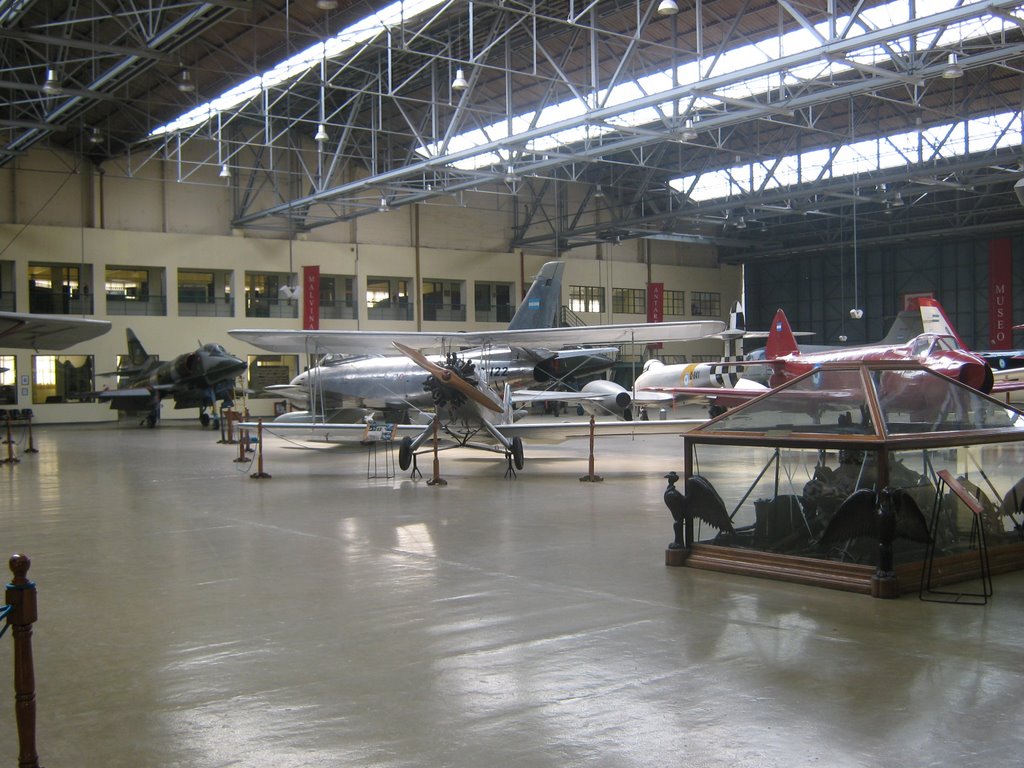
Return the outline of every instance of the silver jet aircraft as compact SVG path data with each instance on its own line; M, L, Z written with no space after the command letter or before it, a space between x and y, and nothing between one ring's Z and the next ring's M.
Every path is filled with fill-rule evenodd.
M529 333L555 327L561 300L561 283L565 262L549 262L543 267L508 326L508 342L499 344L499 333L489 332L484 339L477 334L446 333L442 334L360 331L287 331L231 330L230 335L271 351L293 352L299 349L314 353L338 349L348 352L370 350L377 354L351 355L327 354L318 365L298 375L288 385L273 385L266 391L284 397L306 414L290 414L291 419L310 421L309 412L327 422L359 421L373 411L384 411L387 421L407 421L403 412L432 407L431 394L423 389L428 376L417 363L405 356L381 355L396 340L418 350L428 347L457 350L458 359L472 364L493 385L557 381L599 373L613 366L618 347L563 348L554 351L530 341ZM599 335L596 342L588 342L582 337L587 328L563 328L558 331L578 331L566 344L608 343L607 335ZM434 355L429 358L433 363L443 364L447 355Z
M402 439L399 455L400 468L407 469L416 452L431 435L435 417L442 433L459 445L503 452L512 467L521 468L523 460L521 436L586 434L587 424L513 424L525 412L512 410L511 381L547 381L609 368L619 345L700 339L725 330L722 321L693 321L552 328L561 299L561 279L564 261L545 264L507 330L470 332L301 331L243 329L228 331L231 336L272 352L344 353L377 351L377 355L329 359L292 381L290 385L272 390L307 408L312 403L314 414L289 414L289 421L275 420L271 429L310 429L322 433L360 430L364 425L353 423L368 417L368 409L403 410L418 426L398 424L399 432L415 431L415 436ZM380 351L397 347L405 357L383 357ZM489 386L496 383L504 384L505 398L499 398ZM443 355L424 356L422 349L449 350ZM496 444L477 444L476 438L486 436ZM617 346L582 348L587 344L605 344ZM421 412L424 407L434 407L433 415Z

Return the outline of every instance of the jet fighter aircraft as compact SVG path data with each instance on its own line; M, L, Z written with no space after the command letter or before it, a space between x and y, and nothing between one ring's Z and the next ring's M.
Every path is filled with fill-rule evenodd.
M893 361L915 361L986 394L1024 388L1024 383L1014 382L994 383L993 371L989 364L979 355L960 348L955 338L947 334L923 333L901 344L882 344L842 348L802 354L783 310L778 309L769 332L764 358L754 363L705 363L690 365L667 366L655 360L648 361L642 374L636 380L634 386L637 393L649 391L668 393L680 398L691 397L706 398L714 403L714 416L726 408L749 400L764 393L768 388L741 377L721 377L719 369L725 367L742 370L745 365L765 366L770 371L768 386L773 387L804 373L823 363L868 360Z
M201 425L208 426L212 420L206 408L212 408L219 399L226 408L231 405L236 379L247 367L246 362L229 354L220 344L206 343L193 352L179 355L173 361L161 362L155 357L148 354L132 330L126 329L129 363L109 375L117 375L124 386L117 389L99 391L92 394L102 401L110 401L111 408L131 414L145 414L143 423L152 428L158 423L162 399L169 397L174 399L176 409L198 407Z

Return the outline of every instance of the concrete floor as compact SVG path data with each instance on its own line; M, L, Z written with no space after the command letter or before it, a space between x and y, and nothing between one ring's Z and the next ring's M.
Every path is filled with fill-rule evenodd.
M665 471L682 469L679 437L609 438L597 443L598 485L577 481L587 470L585 439L554 446L527 445L527 464L517 480L504 480L501 460L464 450L442 455L443 489L405 478L367 479L367 450L357 447L303 448L275 439L264 457L271 480L250 480L251 466L236 464L237 447L215 444L216 433L167 422L154 431L123 425L36 428L37 455L0 467L4 547L31 556L41 615L35 629L39 755L46 768L103 766L217 768L228 766L520 767L627 766L1021 766L1024 719L1024 573L995 577L995 597L987 607L941 605L906 597L892 601L742 577L664 567L664 548L672 537L671 519L661 500ZM0 667L0 764L17 762L10 656ZM11 654L10 634L0 641L0 654Z

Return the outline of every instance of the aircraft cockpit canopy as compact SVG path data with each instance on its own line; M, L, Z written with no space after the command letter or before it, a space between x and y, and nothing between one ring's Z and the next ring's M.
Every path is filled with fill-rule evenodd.
M916 337L911 344L911 355L920 359L925 359L934 352L945 351L954 351L958 349L955 339L949 336L942 336L931 334L923 334Z
M215 343L208 343L203 345L203 350L208 353L215 356L228 356L228 353L222 345Z
M700 437L740 433L809 440L861 438L874 442L894 438L919 437L938 433L1010 430L1024 432L1024 413L955 380L915 363L876 363L835 363L825 364L693 430L690 434ZM948 344L948 338L934 335L927 340L936 344Z

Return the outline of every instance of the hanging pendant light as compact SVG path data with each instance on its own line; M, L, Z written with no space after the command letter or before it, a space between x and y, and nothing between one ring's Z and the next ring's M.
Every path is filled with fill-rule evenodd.
M962 77L964 73L963 67L959 64L957 52L951 52L948 56L948 62L942 73L942 77L946 79L956 79Z
M55 69L49 68L51 69L47 69L46 78L42 87L43 92L49 95L59 95L63 93L63 87Z
M452 90L461 91L468 89L468 82L465 77L463 69L461 67L456 70L455 77L451 85Z

